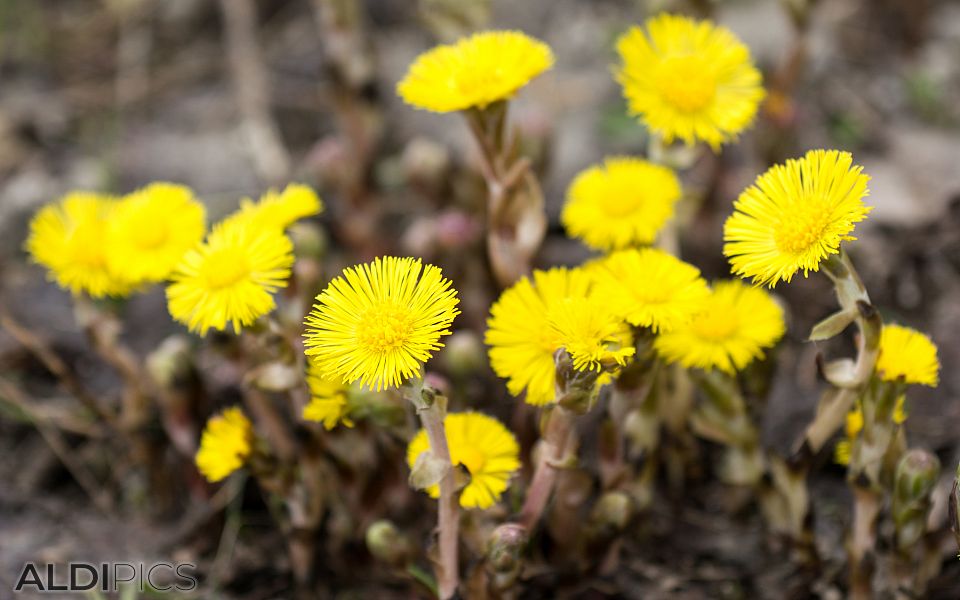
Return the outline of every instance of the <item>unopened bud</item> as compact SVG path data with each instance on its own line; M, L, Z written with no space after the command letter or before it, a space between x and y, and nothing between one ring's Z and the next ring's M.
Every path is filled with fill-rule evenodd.
M590 521L592 525L602 531L612 534L619 533L625 529L634 513L634 505L628 494L619 491L605 493L593 507L590 516Z
M188 338L181 335L172 335L164 340L155 351L148 355L146 361L148 371L156 383L164 388L173 387L176 383L189 375L191 367L191 358L190 354L191 346Z
M520 574L523 564L522 558L524 549L528 540L526 529L520 525L513 523L507 523L496 528L490 536L487 546L487 567L492 577L492 585L495 590L507 589L513 585Z
M323 258L326 252L328 245L327 237L323 229L317 223L304 221L300 221L293 224L288 231L289 235L294 247L294 252L297 257L311 258L319 260Z
M441 355L449 371L455 375L464 376L474 373L483 367L486 361L486 353L479 337L474 333L466 330L456 332L447 338L444 349Z
M403 568L408 564L410 555L410 545L408 541L397 529L393 523L387 520L377 520L368 527L365 537L367 548L375 558L394 568Z
M940 469L940 463L936 456L926 450L912 449L903 456L897 466L895 477L892 510L896 533L897 546L902 550L909 549L919 541L925 530L927 518L931 503L930 496L938 480Z

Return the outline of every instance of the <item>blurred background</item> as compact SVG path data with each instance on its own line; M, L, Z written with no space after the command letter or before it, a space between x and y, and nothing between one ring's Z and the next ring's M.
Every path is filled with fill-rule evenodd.
M67 293L46 282L41 268L28 264L22 248L29 218L38 207L76 188L124 193L155 180L191 185L207 205L212 220L234 209L240 198L292 180L314 185L325 201L326 278L348 265L384 253L421 256L444 267L461 292L464 314L456 323L476 346L495 290L484 263L481 214L485 193L469 131L460 117L416 111L398 99L393 88L417 53L484 27L520 29L549 43L556 55L555 67L521 91L511 113L542 179L551 226L537 265L576 264L590 255L578 242L565 238L556 218L575 172L611 154L641 154L646 146L645 129L628 115L613 75L615 37L660 9L713 18L742 37L764 74L768 97L755 126L718 156L706 152L682 178L689 198L682 206L682 255L712 279L729 275L721 249L722 224L739 192L770 164L821 147L849 150L872 178L869 201L875 208L849 249L884 317L931 333L944 367L939 388L911 390L910 440L937 452L949 476L960 458L960 304L960 7L956 0L524 0L0 0L0 304L16 321L49 341L95 391L117 385L113 374L93 357L75 322ZM188 541L197 523L97 512L32 426L0 412L0 590L9 590L24 561L195 556ZM628 547L627 574L639 597L780 597L759 594L783 576L762 552L757 519L748 514L732 524L721 511L723 491L704 486L676 505L652 509L682 515L671 522L667 546L647 543ZM802 279L777 290L790 308L790 333L772 361L772 390L764 417L765 442L785 451L809 418L817 398L816 345L802 342L811 325L831 311L831 291L825 279ZM270 555L269 516L246 521L249 544L238 543L235 568L222 570L228 596L281 598L285 579ZM144 355L175 330L159 288L124 305L125 340ZM819 529L842 551L843 520L849 505L841 468L826 459L814 481ZM0 330L0 372L15 376L36 399L61 395L52 376L4 331ZM466 385L463 404L510 417L515 403L486 366ZM960 598L960 567L952 564L935 583L930 597ZM356 572L331 588L355 589Z

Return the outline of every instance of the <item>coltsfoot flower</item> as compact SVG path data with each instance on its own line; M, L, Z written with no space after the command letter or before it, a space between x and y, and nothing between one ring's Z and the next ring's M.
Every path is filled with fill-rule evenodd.
M590 276L581 269L554 268L546 271L535 270L531 278L525 277L503 292L491 308L484 341L489 347L490 364L497 375L507 379L507 387L511 394L518 396L526 391L525 402L535 405L542 405L555 401L555 364L554 353L561 347L556 330L550 324L548 316L555 305L569 299L588 297L592 281Z
M341 423L348 427L353 427L354 423L350 418L349 409L349 386L343 383L339 377L331 378L324 376L319 367L311 360L307 376L307 381L311 394L311 398L309 404L303 408L302 417L306 420L323 423L325 429L330 430Z
M108 263L108 255L111 250L106 243L109 219L117 206L113 199L99 194L83 192L72 192L57 202L43 207L31 221L26 247L33 260L49 269L49 276L61 287L75 295L86 294L95 298L107 296L126 296L134 289L136 281L111 269Z
M752 63L748 48L729 30L708 21L698 21L682 16L661 14L645 22L646 31L639 27L630 28L616 43L623 64L616 74L631 113L641 118L648 128L668 143L678 138L690 145L701 139L715 149L734 138L753 121L764 95L760 73Z
M680 181L671 169L641 159L626 157L610 157L601 165L590 167L579 174L573 181L567 193L567 201L560 217L568 233L583 240L590 247L601 250L615 250L630 246L651 244L662 227L674 215L674 206L681 195Z
M883 325L880 342L880 351L876 366L876 370L882 380L894 382L901 381L908 384L920 384L936 388L939 382L939 363L936 345L924 334L910 328L894 324Z
M286 286L294 259L291 242L285 235L271 227L260 227L256 222L233 221L218 224L203 243L186 253L171 277L172 282L167 288L168 309L174 319L187 325L190 330L205 335L209 329L224 330L228 323L238 332L275 308L274 291Z
M746 366L755 359L762 357L765 349L773 346L784 335L785 329L783 310L768 292L737 280L716 282L702 310L690 322L658 336L653 344L659 354L671 362L676 362L687 368L716 369L732 374Z
M475 34L451 44L438 46L420 55L411 65L405 76L397 85L397 92L406 103L418 108L441 113L477 108L482 109L495 102L508 99L534 78L551 67L554 60L552 52L546 44L518 31L489 31Z
M800 159L792 159L781 165L775 165L758 177L755 184L745 190L734 204L734 212L727 220L724 227L724 254L729 258L733 273L773 288L779 280L789 282L798 271L818 271L821 261L830 255L839 253L841 242L855 240L852 234L856 223L865 219L871 208L864 205L863 199L868 193L868 176L862 173L862 167L853 165L850 153L833 150L812 150Z
M628 358L634 355L635 351L629 329L625 323L611 312L606 301L596 297L578 297L564 299L554 303L550 308L547 315L548 322L556 338L557 347L563 347L570 355L575 369L579 371L592 371L599 372L625 365Z
M607 300L613 312L634 326L646 327L657 333L670 331L689 322L703 307L710 294L708 286L697 268L661 250L648 248L623 250L612 254L590 269L596 279L596 292L598 296Z
M324 208L322 201L313 189L303 184L293 183L286 186L281 192L271 189L264 193L256 203L247 197L241 200L240 209L232 215L228 216L225 222L231 222L237 220L245 220L257 223L261 227L272 227L282 231L301 219L320 214Z
M157 181L122 198L110 215L106 240L108 265L112 271L136 282L150 283L162 281L168 277L187 251L196 246L203 238L206 227L204 206L196 200L192 190L185 186Z
M510 478L520 467L518 443L512 433L495 418L476 412L450 413L445 417L444 424L452 464L464 466L471 478L460 494L461 507L486 509L494 505L508 487ZM419 456L430 449L429 441L426 431L421 429L409 443L407 451L408 465L413 468ZM425 490L434 498L439 498L439 486L435 485Z
M200 447L196 455L195 462L201 474L210 482L216 482L225 478L233 472L243 467L252 450L253 432L252 425L239 407L232 407L225 410L220 414L210 418L205 427L201 437Z
M323 290L305 321L307 329L305 336L306 353L318 366L325 377L340 378L346 383L358 382L377 391L389 387L395 387L418 374L421 367L442 344L440 338L451 333L449 327L459 311L457 293L438 267L422 264L419 259L390 257L382 257L368 263L346 269Z

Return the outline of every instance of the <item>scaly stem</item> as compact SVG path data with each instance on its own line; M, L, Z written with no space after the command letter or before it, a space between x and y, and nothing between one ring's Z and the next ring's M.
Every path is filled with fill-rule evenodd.
M454 469L451 459L444 426L445 410L445 400L433 390L424 386L422 380L418 379L409 382L401 388L404 394L416 409L428 438L431 454L445 467L443 475L439 482L438 531L439 558L436 576L440 600L445 600L454 596L459 585L458 552L459 504Z
M573 446L574 422L574 413L558 405L552 408L548 418L542 446L535 469L533 478L527 492L520 516L520 523L529 533L540 520L555 486L558 468L564 463L569 448Z
M797 448L780 471L781 479L774 478L778 493L784 495L784 504L792 513L786 518L792 525L791 537L808 551L814 550L810 529L809 506L806 493L806 480L813 458L844 423L847 414L868 383L873 373L878 355L882 320L871 303L865 287L846 253L841 249L838 254L831 255L821 264L824 272L833 282L841 310L853 315L859 332L857 355L849 385L825 394L814 419L807 428ZM869 510L865 507L861 511L863 523L873 522L869 517Z
M487 215L487 252L494 275L501 286L506 287L530 271L530 263L543 238L546 228L542 192L536 179L531 172L529 159L515 157L507 127L507 102L500 102L481 110L473 109L464 112L467 122L480 150L481 170L488 188Z
M882 499L878 493L868 486L854 485L854 518L850 542L850 578L851 584L850 597L856 600L868 600L873 597L872 580L875 567L875 559L869 558L876 544L876 523L882 504Z

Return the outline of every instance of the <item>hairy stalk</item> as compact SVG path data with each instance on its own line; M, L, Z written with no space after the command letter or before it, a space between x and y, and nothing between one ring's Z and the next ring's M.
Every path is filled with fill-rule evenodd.
M520 523L529 533L539 523L551 496L555 490L558 470L570 464L574 460L577 443L575 425L576 417L589 411L596 401L598 372L592 371L581 372L574 369L572 360L564 348L555 353L556 376L555 381L555 400L546 419L543 435L543 442L534 472L520 515Z
M827 339L840 332L849 322L855 322L859 332L856 358L843 373L843 377L832 381L836 389L824 395L813 421L808 426L794 453L777 471L772 479L778 493L784 496L783 505L791 511L786 520L791 526L791 531L787 532L794 542L805 547L811 557L815 556L810 530L809 504L806 492L806 480L813 458L842 426L846 416L872 376L878 355L882 320L870 301L868 293L848 256L841 248L839 254L831 255L822 263L823 271L833 282L841 311L814 328L811 339ZM861 510L861 530L873 521L873 509L867 494L858 494L863 503ZM869 536L859 536L863 543L869 543Z
M693 414L693 427L702 436L727 446L721 477L726 482L733 485L759 486L766 468L763 454L759 441L759 432L749 416L746 403L735 379L731 376L719 371L696 372L696 380L705 394L705 400Z
M438 483L440 492L438 510L438 539L439 559L436 568L437 587L440 599L445 600L454 596L459 585L458 539L459 533L459 503L456 480L456 474L451 459L444 424L446 409L446 399L435 390L424 385L420 378L406 384L401 388L404 394L416 409L428 438L432 458L441 475Z
M629 472L627 438L631 440L633 446L632 451L642 453L646 458L646 463L651 465L650 455L658 447L661 417L658 413L654 389L662 366L652 348L652 335L647 329L638 329L635 333L636 355L620 372L613 383L607 408L608 418L606 424L607 432L604 440L606 460L601 465L605 489L613 489L633 479ZM642 498L652 496L652 490L650 494L642 492L636 497L641 508L646 506Z
M558 471L566 462L568 450L576 444L573 440L575 414L558 405L552 408L547 420L537 464L520 513L520 523L527 531L531 531L539 522L555 486Z
M533 257L540 245L546 232L546 220L543 195L537 180L531 171L529 159L516 156L517 139L507 134L507 102L498 102L482 110L471 109L464 114L480 150L481 168L488 190L487 213L487 252L495 278L502 287L507 287L530 271Z

